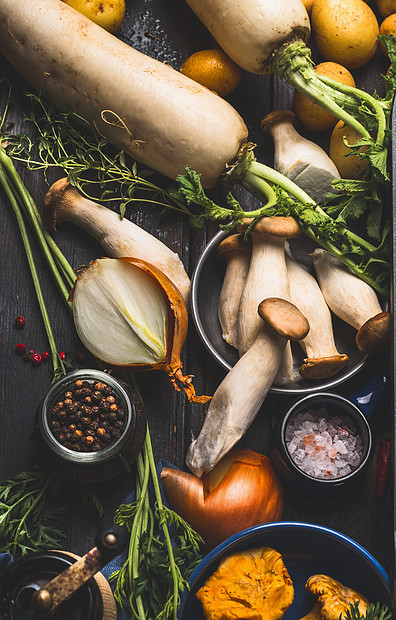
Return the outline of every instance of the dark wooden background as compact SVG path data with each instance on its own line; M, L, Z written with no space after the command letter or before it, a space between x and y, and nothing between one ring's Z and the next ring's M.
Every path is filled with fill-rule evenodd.
M37 458L35 445L30 437L37 403L50 385L49 365L34 366L24 362L14 349L16 343L24 341L28 347L40 352L49 349L15 217L4 196L0 191L0 271L1 275L0 306L1 365L0 388L0 479L4 480L33 467ZM375 556L388 571L392 569L392 492L380 504L374 498L375 459L364 479L345 498L317 504L307 499L286 494L285 519L321 524L335 529L353 538ZM126 17L118 34L120 38L144 52L178 68L187 56L197 50L215 46L214 41L182 0L128 0ZM143 395L156 459L165 458L181 468L192 435L199 432L204 412L202 405L189 404L183 394L175 392L162 372L140 373L137 379ZM273 145L260 139L259 127L260 119L273 109L291 107L292 88L276 77L243 74L240 84L228 99L242 115L250 130L252 140L257 143L257 159L271 165ZM206 231L190 229L187 221L174 214L160 215L158 208L136 205L126 213L129 218L159 238L180 255L190 275L206 242L217 230L211 225ZM197 392L212 394L224 375L203 347L191 322L183 353L184 371L194 374ZM59 351L77 351L80 347L72 321L57 293L39 253L35 248L37 264ZM285 411L290 399L279 395L269 395L257 418L240 444L263 453L269 453L271 439L271 423ZM72 225L61 225L55 239L73 267L77 268L102 254L101 249L92 239ZM87 514L72 509L64 520L66 535L65 549L82 554L91 547L97 523ZM112 482L99 485L97 489L110 520L120 502L133 486L133 478L125 475ZM369 91L383 91L382 73L386 73L387 63L379 51L369 65L353 72L357 85ZM19 165L18 170L40 208L48 186L39 172L29 172ZM359 376L339 387L339 393L349 395L362 386L375 370L377 359ZM376 443L390 419L390 402L377 417ZM12 111L17 132L23 126L23 109L18 99ZM302 133L327 148L330 133L313 136L299 128ZM23 315L27 321L22 333L14 328L15 315ZM239 189L236 194L248 209L251 198ZM312 44L314 61L323 61ZM51 176L50 181L64 175L60 171ZM215 193L220 199L223 191L220 187ZM19 82L18 76L11 71L12 78Z

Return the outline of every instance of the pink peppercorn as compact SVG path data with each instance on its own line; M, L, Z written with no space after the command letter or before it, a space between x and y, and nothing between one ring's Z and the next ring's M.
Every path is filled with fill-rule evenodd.
M66 354L65 352L61 352L59 355L60 358L63 362L66 358Z
M26 352L26 345L22 343L19 343L15 345L15 349L19 354L24 355Z
M32 360L33 364L38 365L40 364L42 360L42 356L38 353L33 353L32 356Z
M50 359L50 353L47 351L42 353L42 360L44 360L45 361Z
M19 315L20 316L15 317L14 322L15 327L18 329L23 329L25 325L25 320L23 316Z

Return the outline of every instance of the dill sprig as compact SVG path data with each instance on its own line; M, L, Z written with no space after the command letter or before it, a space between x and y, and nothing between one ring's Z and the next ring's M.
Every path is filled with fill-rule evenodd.
M154 182L155 171L138 167L137 163L127 156L123 150L118 150L110 140L100 135L91 121L87 120L72 110L64 112L58 111L39 94L24 91L29 111L23 120L32 127L32 137L24 132L14 134L8 126L7 116L13 96L12 86L4 75L0 80L0 84L6 84L8 91L0 125L0 136L6 143L7 154L14 160L20 162L30 170L41 170L48 184L48 172L52 169L62 169L67 176L70 183L89 199L105 201L109 203L116 202L123 217L128 206L135 202L144 203L178 211L185 215L190 215L187 205L180 201L164 188Z
M66 537L58 525L58 517L67 510L64 505L59 504L61 487L59 480L53 472L49 473L37 467L36 469L19 473L15 478L3 482L0 486L0 553L8 552L14 556L23 555L30 552L47 550L59 548L61 540Z

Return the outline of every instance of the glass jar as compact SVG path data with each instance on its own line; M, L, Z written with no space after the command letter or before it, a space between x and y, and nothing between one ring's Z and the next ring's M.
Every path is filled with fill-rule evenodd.
M47 466L54 468L69 478L81 482L96 482L112 478L126 471L130 472L132 466L143 446L146 430L146 420L142 405L135 391L126 383L105 372L94 369L80 369L67 374L51 386L38 407L35 419L35 428L34 437L38 442L40 455L44 460ZM93 386L95 382L100 382L110 387L116 396L125 414L125 422L121 435L112 443L94 451L80 451L67 447L57 439L51 429L50 420L50 410L74 384L78 379Z

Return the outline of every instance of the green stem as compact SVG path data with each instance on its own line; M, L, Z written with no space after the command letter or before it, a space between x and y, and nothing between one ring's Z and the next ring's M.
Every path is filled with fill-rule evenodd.
M370 106L378 120L378 141L382 144L385 125L385 118L383 107L371 95L353 87L345 87L337 82L327 79L323 79L313 68L310 50L303 41L298 40L291 43L287 43L278 50L272 64L273 71L285 79L290 84L310 99L357 131L363 137L372 141L370 134L356 118L356 109L364 103Z
M39 306L52 355L54 377L57 377L60 369L64 375L66 371L63 362L58 355L50 321L43 296L33 256L22 214L7 176L2 165L0 165L0 182L7 196L14 211L20 231L26 254L27 259L31 274Z
M173 607L173 620L177 620L177 615L179 595L178 581L177 568L174 556L172 545L168 528L165 520L162 520L162 527L168 553L170 567L173 583L173 598L174 602ZM156 470L152 447L151 441L149 433L146 433L145 445L146 453L149 463L154 489L157 504L159 511L163 510L163 504Z
M263 179L272 182L302 203L314 206L317 212L330 221L334 221L330 217L311 197L292 181L280 173L267 166L256 161L252 161L249 165L243 177L242 183L246 189L250 191L259 198ZM343 232L352 242L359 245L369 252L374 252L376 248L366 240L339 224L339 230ZM265 206L255 211L244 213L244 217L258 217L263 214L269 205L265 203ZM264 191L264 198L261 194L261 199L267 199L267 193ZM315 239L323 245L323 242L318 240L315 236Z
M40 215L34 202L23 183L15 168L11 159L0 144L0 163L7 175L10 183L13 189L13 193L19 198L19 201L27 216L35 234L42 252L50 268L57 286L64 300L68 300L69 293L61 277L55 264L54 259L48 246L51 245L55 251L58 261L61 261L62 266L67 272L69 281L76 276L70 265L66 266L67 260L61 258L61 253L58 248L54 248L55 243L49 235L44 230Z
M146 450L144 447L144 459L141 452L138 456L136 461L137 473L137 483L136 487L137 495L137 508L134 517L130 537L128 557L129 560L128 569L129 589L131 593L134 591L134 580L138 578L139 574L139 549L140 539L142 532L142 515L146 497L150 472L147 460ZM135 617L141 620L146 620L146 615L142 599L140 595L135 597L137 612Z

